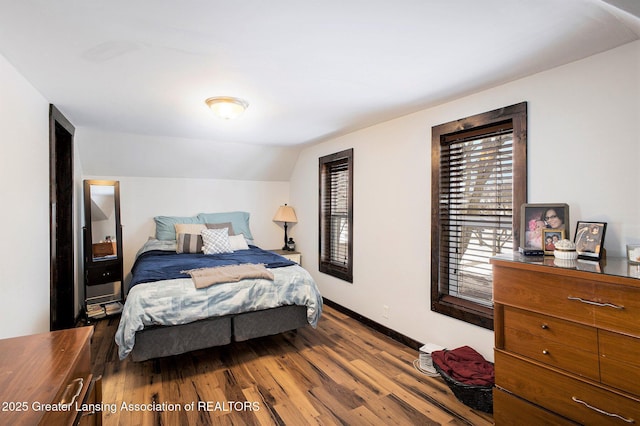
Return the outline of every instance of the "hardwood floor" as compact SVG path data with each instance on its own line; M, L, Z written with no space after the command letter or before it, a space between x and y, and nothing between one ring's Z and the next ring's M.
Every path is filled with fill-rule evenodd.
M296 425L311 424L334 425L438 425L493 425L492 415L470 409L455 398L442 379L429 377L416 370L412 363L417 357L416 351L401 344L326 305L317 329L306 327L297 331L145 362L119 361L114 336L119 318L104 319L96 323L92 345L93 373L103 376L103 425Z

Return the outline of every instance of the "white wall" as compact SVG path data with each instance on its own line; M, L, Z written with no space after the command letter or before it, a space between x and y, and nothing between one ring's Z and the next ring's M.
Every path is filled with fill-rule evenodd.
M84 176L83 179L104 179L120 181L121 209L121 219L123 230L124 273L129 274L137 252L147 239L155 235L155 223L153 218L160 215L171 216L192 216L205 212L246 211L250 213L250 225L255 244L266 249L282 248L284 231L281 225L274 223L272 219L279 205L289 202L289 182L237 181L206 179L120 177L108 176ZM82 142L82 131L76 133L76 140ZM295 227L290 229L292 233Z
M3 225L3 236L0 250L0 338L5 338L48 331L50 322L49 275L49 136L48 122L49 104L0 54L0 167L0 197L2 204L0 211L0 221Z
M271 221L278 205L287 202L295 207L300 221L289 230L303 254L303 263L314 276L326 297L415 339L453 347L468 343L492 359L493 333L429 311L430 142L431 126L518 102L529 101L529 202L567 202L571 207L572 231L577 220L605 220L610 223L605 244L611 255L621 254L626 242L640 242L640 205L638 188L640 155L640 41L602 54L356 132L303 150L289 183L279 182L111 177L121 181L126 271L130 268L134 252L153 231L153 215L189 215L204 211L245 210L252 213L252 228L258 245L268 248L281 246L282 228ZM3 201L0 218L5 225L4 243L0 249L0 338L49 330L49 231L48 102L0 55L0 193ZM355 148L355 265L353 285L317 273L317 157L351 147ZM388 321L381 317L383 303L391 307ZM83 129L76 129L75 145L82 143ZM83 206L78 196L76 207Z
M640 179L640 41L614 50L394 120L376 125L305 149L301 154L291 179L291 203L297 207L299 217L297 245L306 260L305 264L316 280L324 296L360 314L419 341L436 343L451 348L469 344L489 359L493 359L493 332L430 311L430 151L432 126L523 101L528 101L528 203L569 203L572 234L577 220L596 220L609 222L605 243L610 255L622 255L626 243L640 240L640 193L635 185ZM354 283L350 284L318 272L317 262L318 218L318 157L352 147L354 152ZM383 305L389 306L389 319L382 318Z

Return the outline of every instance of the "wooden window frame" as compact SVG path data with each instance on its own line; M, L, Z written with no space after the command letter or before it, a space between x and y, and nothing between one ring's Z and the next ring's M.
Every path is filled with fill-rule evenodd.
M351 283L353 283L353 148L325 156L319 158L319 267L319 271ZM348 232L347 234L346 253L347 260L345 264L341 265L331 259L331 252L336 248L331 246L333 241L331 226L326 224L330 223L331 212L325 210L325 202L327 195L327 191L330 186L328 182L329 173L332 167L337 167L346 165L348 172L347 199L347 211L346 216Z
M458 139L484 135L488 129L500 123L509 122L513 129L513 148L512 227L513 249L517 252L520 239L520 207L527 201L527 102L517 104L432 127L432 144L431 157L432 161L431 236L431 310L481 327L493 330L493 308L451 295L441 288L448 289L448 283L441 282L441 263L447 259L441 259L442 248L446 243L441 227L440 214L440 166L442 145Z

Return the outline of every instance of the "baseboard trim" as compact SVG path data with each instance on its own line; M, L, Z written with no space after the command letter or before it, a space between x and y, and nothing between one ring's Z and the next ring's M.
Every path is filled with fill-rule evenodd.
M383 325L372 320L345 307L337 303L326 298L323 298L323 303L344 314L385 335L413 349L418 350L423 344Z

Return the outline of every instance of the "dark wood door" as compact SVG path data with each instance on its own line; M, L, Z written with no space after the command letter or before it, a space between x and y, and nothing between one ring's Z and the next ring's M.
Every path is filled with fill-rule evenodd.
M73 327L75 323L75 308L74 297L75 289L73 219L73 190L74 186L73 169L73 144L74 128L55 106L51 105L50 110L50 242L51 246L50 275L50 327L51 331Z

